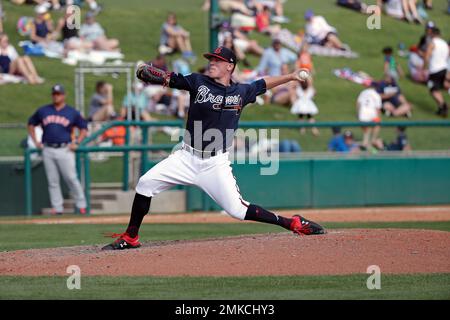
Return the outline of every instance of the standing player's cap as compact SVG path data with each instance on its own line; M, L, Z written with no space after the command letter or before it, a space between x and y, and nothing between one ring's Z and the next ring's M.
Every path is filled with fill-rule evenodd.
M216 58L227 62L236 65L237 61L236 57L233 51L223 46L220 46L210 53L206 53L203 55L206 59L210 60L212 58Z
M65 94L65 90L63 86L59 84L57 84L52 87L52 94Z

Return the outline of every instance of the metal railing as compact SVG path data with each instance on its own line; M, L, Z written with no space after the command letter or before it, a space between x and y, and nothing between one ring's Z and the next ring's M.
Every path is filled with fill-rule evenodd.
M133 151L141 152L141 172L147 169L148 161L148 156L147 151L164 150L170 150L177 144L154 144L148 145L148 128L153 127L163 127L167 126L176 127L181 127L185 124L180 120L173 121L151 121L147 122L139 121L113 121L104 125L98 130L84 140L80 145L76 151L76 162L78 177L84 176L84 188L86 196L87 206L87 213L90 213L90 164L89 153L94 152L123 152L123 173L122 188L124 191L128 190L129 154ZM323 122L309 123L294 121L241 121L239 127L242 128L277 128L328 127L361 127L362 123L357 121L335 122ZM93 142L109 129L118 126L123 126L126 128L125 139L125 145L121 146L89 146L88 144ZM32 186L31 163L31 154L40 152L40 149L26 149L24 156L25 178L25 188L26 214L32 216ZM442 120L434 121L393 121L378 123L373 122L369 123L364 123L364 126L399 127L397 126L414 127L450 127L450 121ZM141 145L130 145L130 127L141 127Z

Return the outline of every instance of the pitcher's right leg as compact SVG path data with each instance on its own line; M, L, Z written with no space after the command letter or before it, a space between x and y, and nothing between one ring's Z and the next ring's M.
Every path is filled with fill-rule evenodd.
M193 184L196 174L195 169L190 162L187 154L182 150L178 150L167 158L161 161L141 177L136 188L136 192L131 211L129 224L125 232L121 234L112 234L113 237L119 237L116 241L102 248L102 250L117 250L140 247L138 233L144 217L148 213L150 206L152 197L176 185L186 185Z

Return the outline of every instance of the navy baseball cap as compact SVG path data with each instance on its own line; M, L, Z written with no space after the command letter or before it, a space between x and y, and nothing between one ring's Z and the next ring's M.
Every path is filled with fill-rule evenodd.
M236 56L233 51L223 46L221 46L217 48L212 52L208 53L206 53L203 55L206 59L210 60L212 58L216 58L229 63L236 65L237 61Z
M65 94L65 90L63 86L59 84L57 84L52 87L52 94Z

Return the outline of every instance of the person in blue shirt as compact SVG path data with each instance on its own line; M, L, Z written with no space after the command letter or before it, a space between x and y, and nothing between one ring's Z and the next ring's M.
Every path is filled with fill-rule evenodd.
M297 59L297 55L293 52L287 49L282 47L280 39L274 39L272 43L272 47L265 49L259 64L256 70L260 75L279 76L282 74L282 66L285 64L290 64L295 63Z
M347 129L342 135L340 127L332 127L333 136L328 145L328 150L333 152L352 153L358 152L359 148L358 144L354 140L353 133Z
M66 104L65 97L65 89L58 84L52 87L52 103L41 107L28 119L28 131L30 136L37 148L42 149L42 155L48 183L48 186L52 208L54 214L62 214L63 210L63 197L61 192L59 175L61 174L74 197L77 209L83 214L86 212L86 202L82 187L77 177L74 152L81 141L86 137L87 131L87 122L78 111ZM35 134L35 126L41 126L43 130L42 142L38 141ZM79 128L79 135L75 138L74 129Z
M331 139L328 144L328 149L329 151L338 152L348 152L348 148L345 143L343 137L341 133L341 128L339 127L334 127L332 128L333 136Z

